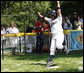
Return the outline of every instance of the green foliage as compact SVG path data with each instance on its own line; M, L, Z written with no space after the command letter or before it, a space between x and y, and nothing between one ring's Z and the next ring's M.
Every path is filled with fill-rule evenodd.
M27 24L32 25L34 25L38 18L37 13L38 11L42 13L41 14L45 15L46 16L50 16L48 14L50 10L54 9L57 10L57 1L1 1L1 15L27 15L26 19L25 17L25 23L27 27ZM78 10L79 11L78 9L82 10L80 9L84 8L82 6L84 5L80 5L83 3L79 1L80 2L74 1L61 1L62 15L64 16L68 14L72 14L73 12ZM6 26L7 24L8 26L11 21L15 21L17 26L18 28L19 26L19 30L23 31L25 29L21 27L25 26L24 25L24 17L22 16L11 16L5 17L1 16L1 24L4 24L5 22ZM78 8L81 7L83 8ZM78 5L80 6L77 6Z
M42 13L43 14L45 14L48 9L49 11L50 7L50 2L48 1L1 1L1 15L22 15L27 15L25 18L25 23L27 27L27 24L32 25L34 25L37 20L38 17L37 14L38 11ZM4 24L5 22L6 26L7 24L8 26L11 21L15 21L17 26L18 28L19 26L19 30L23 30L21 31L25 30L20 27L23 27L24 25L24 17L20 16L14 16L16 17L12 16L8 17L10 16L6 17L3 17L3 16L1 18L1 24Z

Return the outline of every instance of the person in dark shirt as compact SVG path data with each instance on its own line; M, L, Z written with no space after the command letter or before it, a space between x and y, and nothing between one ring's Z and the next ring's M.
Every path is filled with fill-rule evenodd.
M72 27L73 31L75 29L74 22L77 21L77 13L75 12L74 11L73 16L71 21L73 28Z
M33 28L32 27L28 25L26 31L26 33L28 33L32 32Z

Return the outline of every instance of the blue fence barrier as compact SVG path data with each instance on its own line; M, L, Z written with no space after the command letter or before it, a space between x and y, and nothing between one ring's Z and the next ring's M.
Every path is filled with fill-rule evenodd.
M70 31L70 40L69 47L69 51L76 50L82 50L83 48L83 31Z

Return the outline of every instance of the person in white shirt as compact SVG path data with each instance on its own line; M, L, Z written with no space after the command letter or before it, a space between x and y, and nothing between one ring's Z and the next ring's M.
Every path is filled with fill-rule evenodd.
M12 51L13 55L15 55L15 50L18 45L19 45L19 37L9 37L9 39L10 47L14 49ZM15 27L15 23L13 21L10 23L10 27L8 28L8 32L9 34L13 34L17 35L18 32L19 34L19 32L18 28ZM13 53L13 51L14 51L14 52Z
M83 15L81 15L80 20L80 22L84 23L83 22Z
M63 23L63 29L66 30L71 30L72 28L72 24L69 18L67 17L66 17Z
M2 49L2 44L5 44L4 41L6 38L4 37L6 34L6 32L2 24L1 27L1 37L2 35L1 40L1 47ZM3 42L2 43L2 41L3 41Z
M5 29L4 28L2 24L1 27L1 35L5 35L6 33Z
M44 17L44 16L39 13L41 12L37 12L39 17L49 22L51 30L52 37L50 51L50 57L48 62L46 66L47 67L48 67L54 64L53 57L55 53L56 48L59 49L63 49L64 48L62 44L63 44L64 39L64 35L62 25L62 18L60 6L60 2L58 0L57 3L58 11L57 12L54 10L53 9L50 13L50 18ZM58 17L57 15L58 13Z
M82 14L80 18L80 22L83 23L83 14ZM83 24L81 26L83 30Z
M75 28L75 30L82 30L83 23L81 22L80 21L80 17L78 15L77 19L78 20L74 22Z

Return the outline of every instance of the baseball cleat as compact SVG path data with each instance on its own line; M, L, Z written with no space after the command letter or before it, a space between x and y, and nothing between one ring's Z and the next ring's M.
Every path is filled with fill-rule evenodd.
M50 66L54 65L54 61L48 61L46 67L50 67Z

